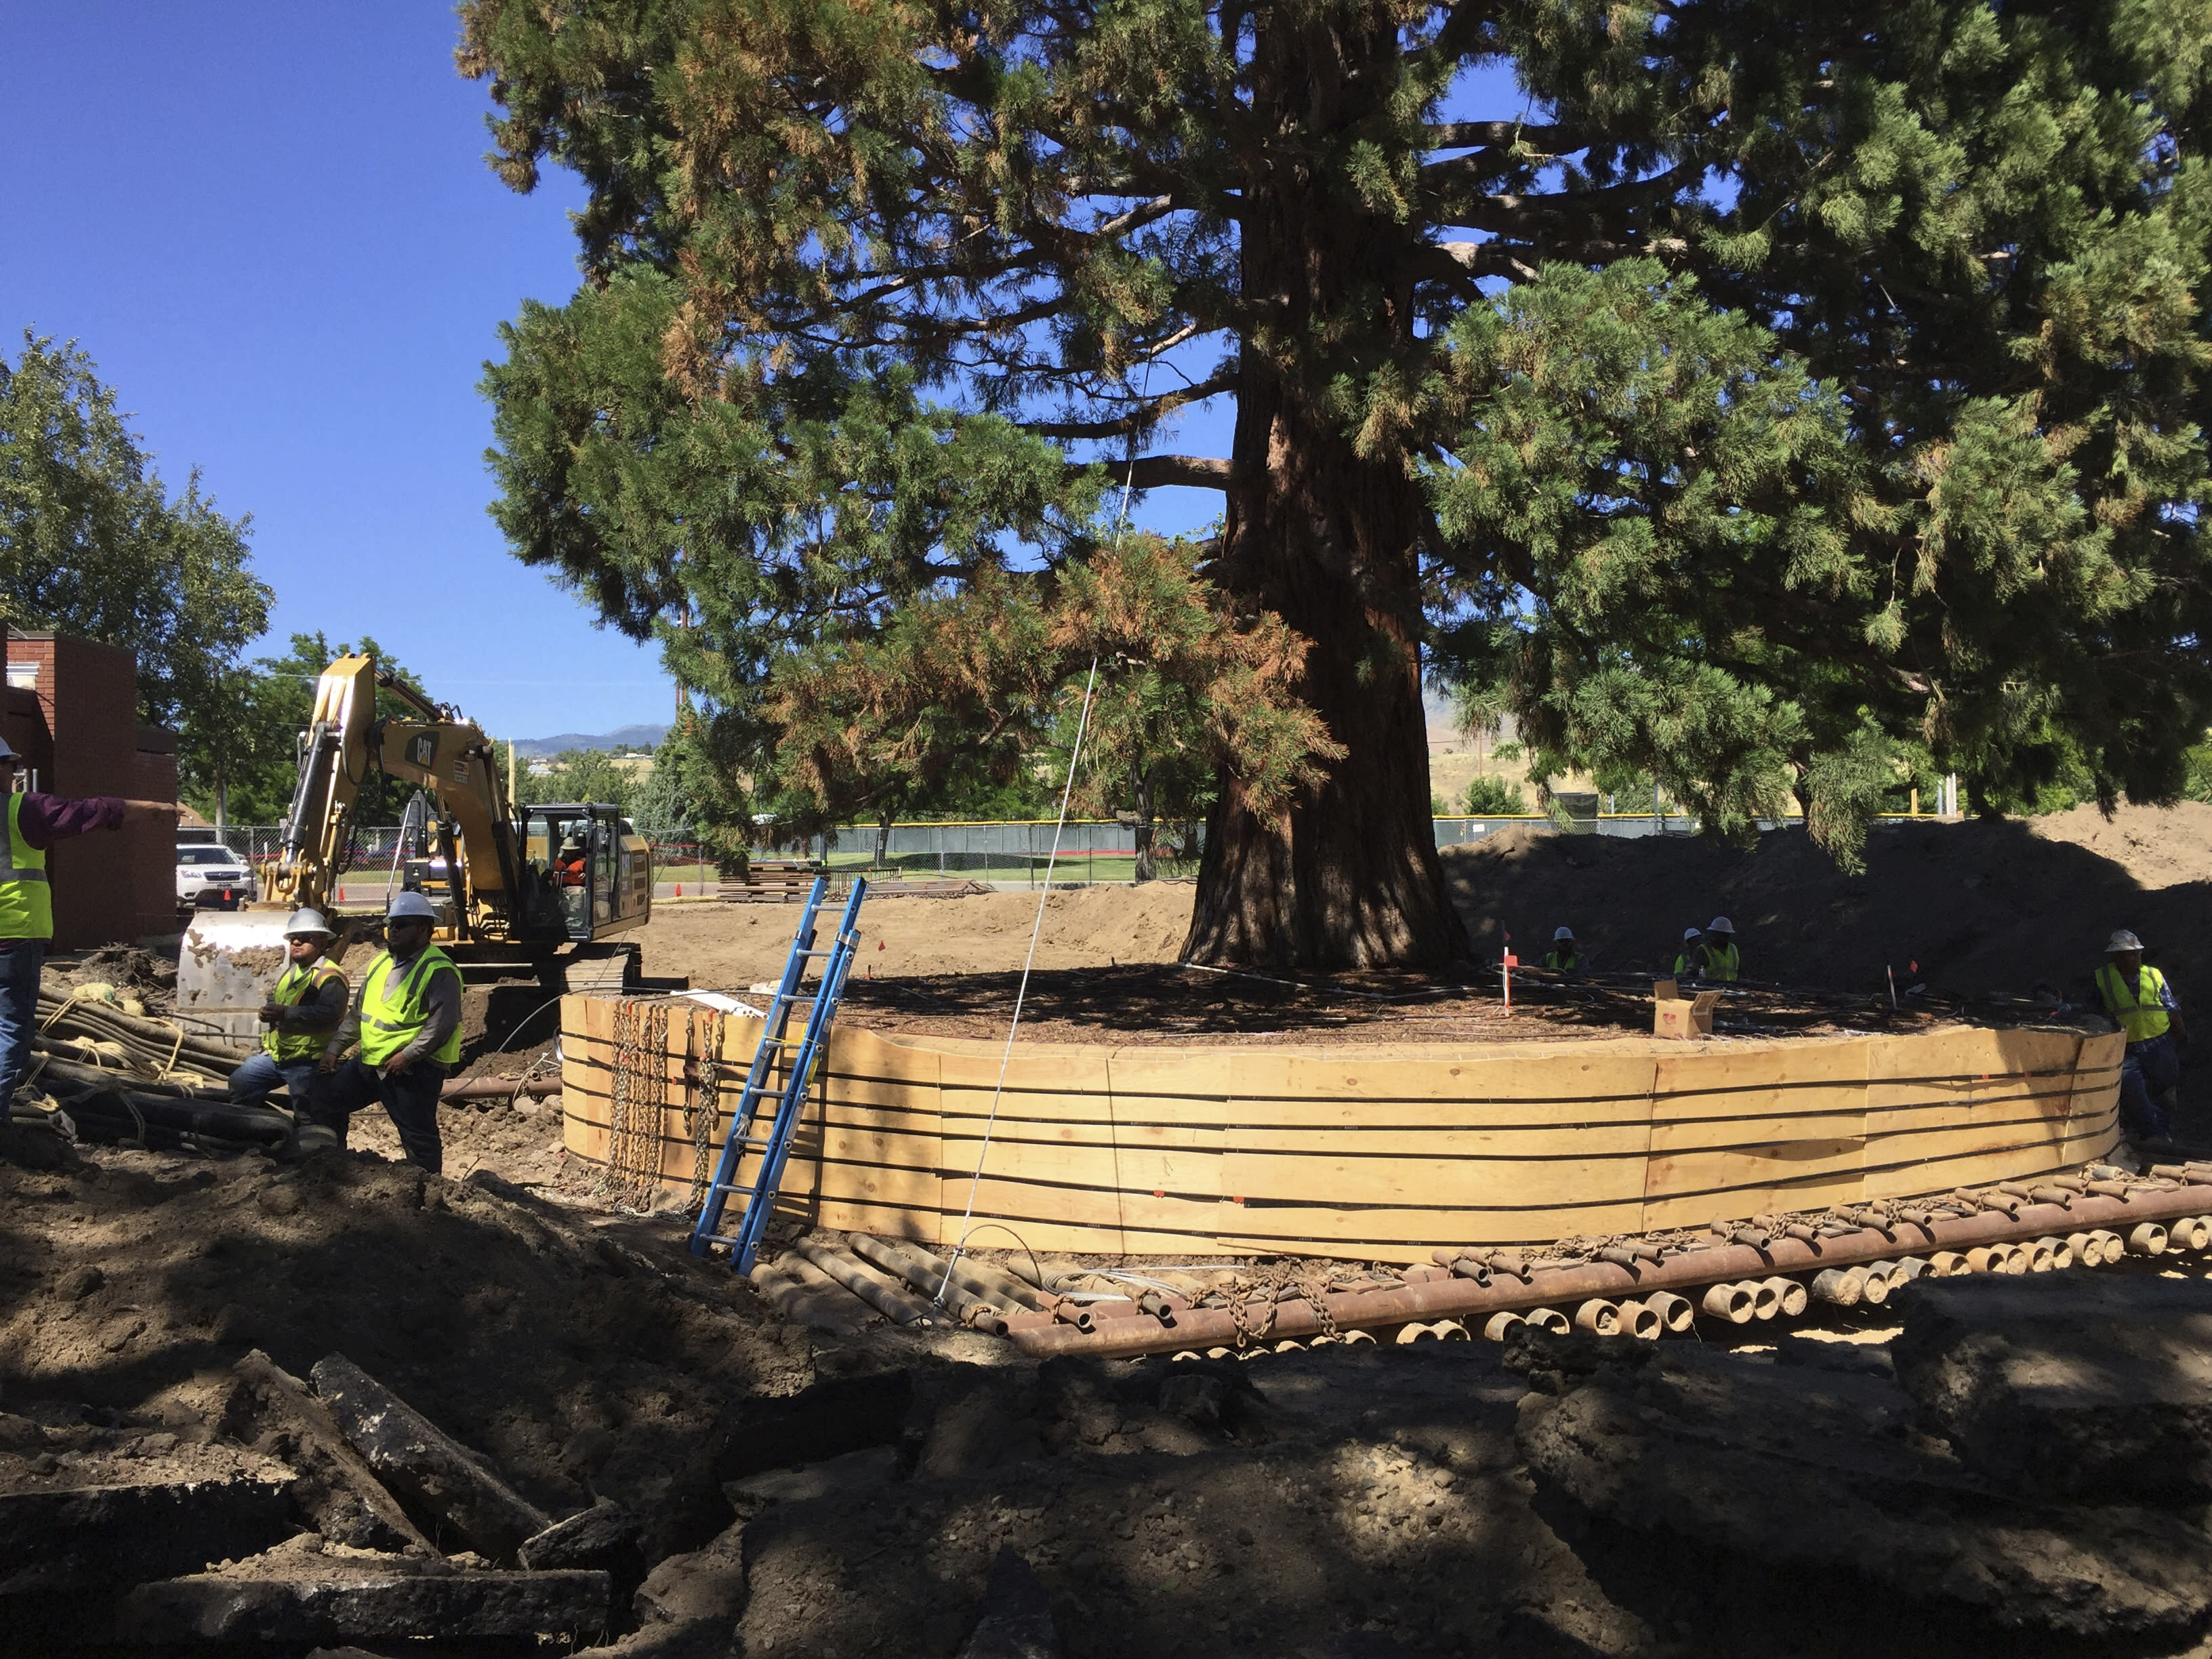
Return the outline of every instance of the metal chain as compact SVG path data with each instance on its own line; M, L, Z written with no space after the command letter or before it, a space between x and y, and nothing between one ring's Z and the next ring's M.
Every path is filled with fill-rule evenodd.
M696 1054L696 1081L687 1112L685 1127L695 1150L692 1184L684 1206L685 1213L696 1213L703 1204L710 1178L713 1139L720 1115L720 1054L724 1018L719 1011L695 1008L689 1016L692 1045Z
M1327 1304L1327 1282L1324 1275L1316 1275L1301 1281L1297 1267L1282 1268L1252 1279L1240 1274L1232 1280L1227 1297L1238 1351L1266 1339L1275 1325L1280 1304L1285 1300L1304 1300L1311 1310L1319 1328L1318 1338L1334 1340L1340 1332ZM1249 1317L1249 1308L1255 1301L1261 1304L1259 1317Z
M610 1088L607 1158L591 1190L595 1197L607 1197L612 1193L621 1146L627 1129L632 1054L635 1045L635 1005L627 1000L617 1002L613 1017L614 1059Z
M599 1191L625 1207L647 1206L659 1181L661 1138L666 1104L667 1005L624 999L617 1004L615 1023L617 1052L611 1102L608 1159Z

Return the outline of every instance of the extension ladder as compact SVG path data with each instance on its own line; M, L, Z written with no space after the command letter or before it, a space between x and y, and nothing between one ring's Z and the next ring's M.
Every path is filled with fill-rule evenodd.
M855 951L854 927L866 889L866 878L856 878L832 944L827 950L815 948L816 921L826 891L826 878L817 877L805 902L784 973L764 1021L762 1037L735 1109L717 1168L690 1238L691 1252L703 1257L716 1243L730 1245L732 1267L739 1273L750 1273L770 1215L814 1066L824 1046ZM802 1036L794 1044L786 1035L793 1005L799 1000L810 1003ZM732 1194L742 1194L742 1208L734 1234L719 1231L727 1200ZM826 958L817 991L801 991L806 964L814 958ZM788 1062L781 1094L770 1097L768 1083L779 1059L787 1056ZM749 1152L759 1154L750 1182L738 1181L739 1168ZM763 1103L773 1097L773 1115L763 1111Z

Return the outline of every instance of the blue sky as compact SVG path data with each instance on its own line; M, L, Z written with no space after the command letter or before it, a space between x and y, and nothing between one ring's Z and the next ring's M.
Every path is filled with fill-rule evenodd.
M376 5L0 0L0 98L9 164L0 171L0 351L13 360L24 328L81 342L175 488L196 464L222 511L252 513L255 567L277 593L273 634L322 629L334 640L368 633L497 734L526 737L668 719L673 694L653 653L592 626L577 601L513 559L487 514L489 409L473 389L502 321L527 297L564 301L577 280L566 211L581 198L570 176L553 172L532 198L514 196L483 167L485 94L453 70L455 19L445 0L380 0Z
M87 349L174 489L196 465L221 511L252 514L255 567L276 592L270 647L293 631L372 636L497 736L526 738L668 719L673 691L653 653L592 625L576 599L514 560L488 515L489 416L475 383L525 297L562 302L575 288L574 246L566 215L582 198L572 176L550 168L533 197L514 195L484 167L486 94L453 70L456 20L447 0L384 0L369 6L202 0L185 5L96 0L0 0L0 98L9 164L0 171L0 352L13 359L26 326ZM1132 516L1162 531L1195 529L1219 514L1214 491L1158 490ZM1227 403L1192 410L1161 449L1225 454L1233 410ZM1514 113L1510 79L1493 70L1463 89L1454 115Z

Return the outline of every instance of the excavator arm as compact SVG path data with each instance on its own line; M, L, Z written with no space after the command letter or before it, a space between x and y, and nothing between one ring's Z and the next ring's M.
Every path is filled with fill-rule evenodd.
M459 835L452 859L454 936L467 938L503 932L519 880L514 823L492 745L478 726L426 698L364 656L348 656L332 663L319 680L309 725L302 738L301 765L279 856L264 877L264 902L278 907L330 908L361 788L375 771L422 788ZM401 701L415 718L377 718L374 703L380 688Z

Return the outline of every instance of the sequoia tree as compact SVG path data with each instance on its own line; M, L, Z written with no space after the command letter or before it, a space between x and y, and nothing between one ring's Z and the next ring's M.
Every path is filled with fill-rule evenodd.
M526 190L548 159L581 175L583 288L565 308L527 307L492 371L501 522L522 559L550 568L764 733L763 690L791 653L859 641L1011 565L1078 568L1102 544L1106 490L1185 483L1223 494L1213 580L1241 626L1287 628L1310 643L1296 697L1321 718L1331 753L1288 798L1258 796L1231 765L1209 822L1190 955L1313 966L1443 962L1462 947L1429 828L1423 665L1510 708L1547 761L1636 767L1725 832L1797 792L1820 834L1848 859L1899 743L1915 742L1981 776L2031 772L2054 732L2089 757L2101 791L2170 796L2212 695L2202 651L2203 122L2207 9L2199 0L1806 7L1792 0L1025 0L979 8L957 0L471 0L459 64L492 83L499 171ZM1227 457L1162 447L1178 409L1234 399ZM1468 109L1470 76L1510 64L1519 107Z

